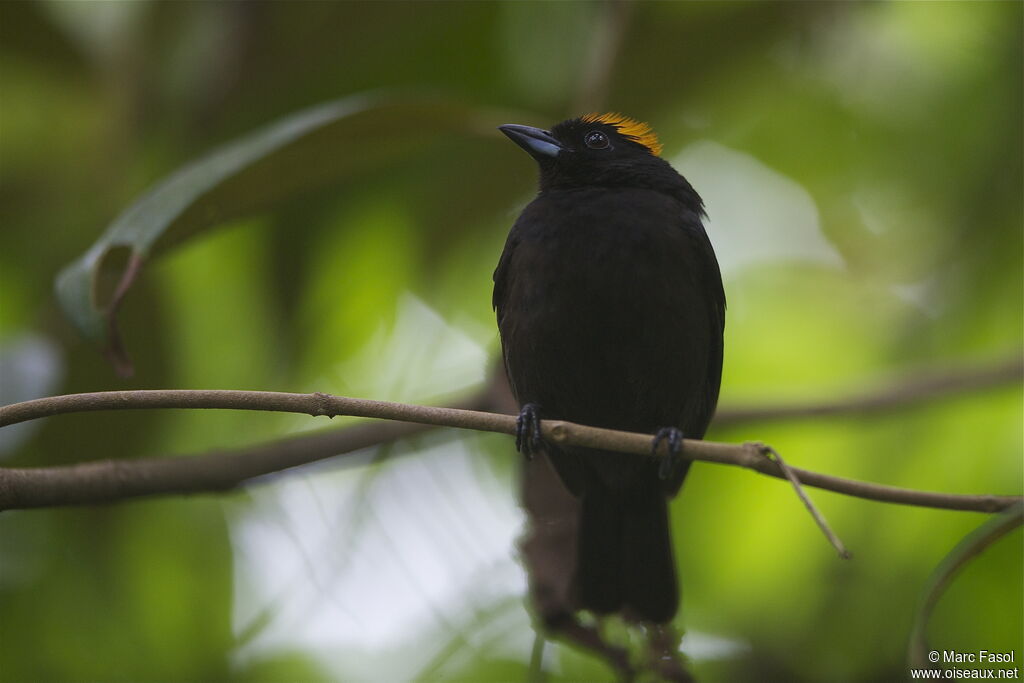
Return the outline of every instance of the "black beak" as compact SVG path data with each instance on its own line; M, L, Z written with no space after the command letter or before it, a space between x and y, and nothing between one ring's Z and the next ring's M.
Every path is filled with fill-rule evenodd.
M525 150L533 157L539 161L544 159L557 157L558 153L564 149L563 145L547 131L537 128L513 124L506 124L498 128L514 142Z

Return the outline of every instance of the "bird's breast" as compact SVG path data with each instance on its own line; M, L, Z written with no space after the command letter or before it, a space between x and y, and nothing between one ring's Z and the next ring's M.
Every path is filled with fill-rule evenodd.
M700 255L694 252L679 205L665 201L646 202L608 201L607 195L542 204L526 211L516 226L519 240L506 271L505 294L500 324L509 373L521 402L537 402L561 418L608 426L647 430L673 423L684 408L703 387L709 340L707 304L695 275Z

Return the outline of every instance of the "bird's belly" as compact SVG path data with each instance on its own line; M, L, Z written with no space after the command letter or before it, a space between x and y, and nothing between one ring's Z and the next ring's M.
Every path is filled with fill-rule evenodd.
M554 275L549 282L534 281L518 302L510 302L517 311L515 329L506 331L506 358L519 402L540 404L544 416L611 428L650 432L665 426L677 426L693 432L695 425L680 423L697 412L703 394L708 361L707 318L702 303L682 274L650 268L642 271L623 267L621 259L616 262L589 261L586 268L541 269Z

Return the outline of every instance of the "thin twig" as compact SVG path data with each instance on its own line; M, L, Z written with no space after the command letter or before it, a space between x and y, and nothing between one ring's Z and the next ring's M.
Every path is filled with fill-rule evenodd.
M534 641L531 652L528 680L529 683L544 683L546 679L543 662L546 639L543 633L539 630L535 630Z
M629 654L627 650L606 640L601 634L598 628L583 623L573 616L567 616L557 622L549 625L552 635L593 653L605 660L617 673L624 682L632 681L637 673L629 658Z
M664 680L673 683L693 683L695 680L685 665L683 656L680 650L680 635L671 623L649 626L647 646L650 669L655 672Z
M599 111L604 108L609 89L609 85L621 48L622 43L629 26L632 7L630 0L610 0L600 6L600 15L591 34L592 38L588 48L583 70L579 81L581 85L574 102L575 112L580 113Z
M290 453L286 460L271 453L261 460L219 454L197 457L104 461L65 466L20 469L0 468L0 509L9 509L107 502L145 495L194 493L225 490L251 478L311 461L301 453ZM141 390L56 396L0 407L0 427L64 413L118 409L188 408L193 409L235 409L302 413L318 416L349 415L510 434L514 434L516 418L511 415L314 394L208 390ZM959 495L912 490L852 480L790 467L791 471L802 484L872 500L938 508L992 512L1000 511L1021 500L1021 496ZM562 421L542 421L543 438L558 443L648 456L652 436L584 426ZM744 467L777 478L786 478L777 463L765 459L755 445L685 440L683 458Z
M823 515L817 508L803 489L799 480L777 451L771 447L764 444L754 444L760 449L762 454L775 462L792 485L797 495L804 504L819 527L836 550L842 559L851 559L851 555L842 542L829 526Z
M928 648L927 641L927 626L935 606L955 576L972 560L1003 536L1024 524L1024 503L1020 503L989 519L962 539L935 569L929 579L917 612L908 647L908 664L915 669L930 666L924 655Z

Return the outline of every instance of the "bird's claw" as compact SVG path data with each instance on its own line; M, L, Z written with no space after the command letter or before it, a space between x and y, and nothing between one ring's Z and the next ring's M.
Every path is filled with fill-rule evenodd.
M680 429L673 427L665 427L657 431L652 442L652 453L656 455L661 441L666 441L668 449L666 455L660 459L658 474L661 480L667 480L679 468L682 463L681 455L683 447L684 434Z
M516 449L525 455L528 459L532 459L533 455L542 449L543 445L539 413L540 406L532 403L526 403L521 409L516 422Z

